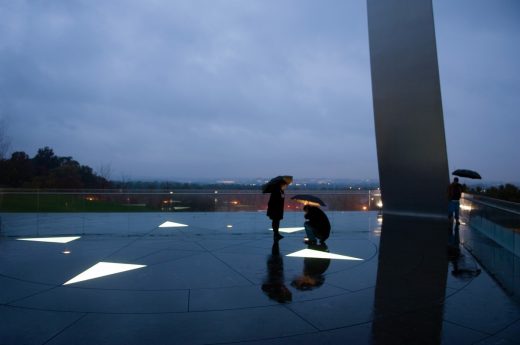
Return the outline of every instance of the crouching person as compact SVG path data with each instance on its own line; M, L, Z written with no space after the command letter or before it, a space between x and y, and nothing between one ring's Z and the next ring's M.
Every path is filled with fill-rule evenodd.
M304 215L305 221L304 225L307 237L304 243L311 244L317 244L317 239L323 244L330 234L331 227L328 218L324 212L317 206L305 205L303 209L305 214Z

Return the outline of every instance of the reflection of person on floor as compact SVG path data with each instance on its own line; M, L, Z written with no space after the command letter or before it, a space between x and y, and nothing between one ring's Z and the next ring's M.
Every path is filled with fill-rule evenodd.
M319 207L310 205L305 205L303 209L305 214L304 213L304 218L308 220L304 224L307 237L305 242L309 244L316 244L318 238L322 244L323 244L330 234L331 227L327 216Z
M267 294L269 298L275 300L280 303L290 302L292 299L292 293L284 284L284 277L283 260L280 254L279 245L279 241L274 241L272 248L272 253L268 256L267 263L267 276L262 286L262 290Z
M310 290L319 287L323 284L325 280L325 276L323 275L328 268L330 264L330 259L322 258L315 258L305 257L304 262L303 273L292 281L291 285L299 290ZM308 248L311 249L324 252L328 252L328 248L324 243L319 245L309 245Z
M449 207L448 212L448 216L451 223L453 215L455 215L456 224L460 224L459 217L460 199L462 195L463 189L462 185L457 181L459 181L457 177L455 177L452 183L449 185L448 189Z
M448 246L447 251L448 255L448 259L451 261L455 268L456 262L460 256L461 255L460 244L460 240L459 225L456 225L453 229L450 223L449 231Z
M477 266L475 262L469 257L461 253L460 242L460 233L459 226L457 223L453 229L450 224L449 233L448 246L447 250L448 258L451 263L453 267L452 274L455 277L462 279L467 279L475 277L479 275L481 271Z
M272 221L273 235L275 241L283 238L283 236L279 234L279 230L280 220L283 219L284 209L284 192L287 187L287 183L281 182L278 189L277 187L271 194L268 202L267 215Z

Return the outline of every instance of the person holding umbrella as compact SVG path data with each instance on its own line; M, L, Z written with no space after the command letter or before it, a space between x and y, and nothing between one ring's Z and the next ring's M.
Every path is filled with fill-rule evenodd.
M460 225L459 217L460 199L464 190L462 185L458 181L460 180L456 176L451 183L448 188L448 194L449 202L448 217L451 223L452 219L452 216L455 215L456 225ZM472 170L466 169L458 169L454 171L453 170L452 175L466 178L477 179L481 179L481 175L477 172Z
M327 216L318 206L326 206L326 204L318 197L311 195L297 195L291 198L296 201L304 204L303 208L305 221L304 225L307 236L305 243L312 245L317 243L317 239L319 239L321 244L324 244L325 240L329 237L331 226Z
M284 192L287 187L292 181L292 176L277 176L269 181L268 183L263 186L263 193L269 193L271 194L268 202L267 215L272 221L273 235L274 242L283 238L283 236L279 234L279 228L281 219L283 219L284 209L284 200L285 196Z
M462 195L463 189L462 185L457 181L459 181L458 177L455 177L450 185L449 184L448 191L449 204L448 213L448 217L451 223L453 215L455 216L456 224L460 224L459 215L460 199Z
M304 218L308 220L304 224L304 225L307 236L305 243L310 244L317 244L317 239L319 239L321 244L324 244L326 239L329 237L331 228L330 223L326 215L319 207L308 204L303 207L304 213L305 211Z

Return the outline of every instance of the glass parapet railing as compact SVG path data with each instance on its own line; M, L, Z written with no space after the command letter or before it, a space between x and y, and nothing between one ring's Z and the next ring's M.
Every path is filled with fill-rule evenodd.
M520 256L520 204L479 196L468 194L464 194L461 204L461 208L464 216L467 222L472 228L477 230L503 247L518 256Z
M490 274L492 275L512 298L520 302L520 204L480 196L465 194L461 202L462 218L471 228L461 233L461 239L465 248L469 250L472 254L486 270Z
M223 214L230 212L241 212L245 214L238 217L246 219L248 214L265 213L269 196L257 190L40 190L18 189L0 189L0 236L38 235L53 234L116 234L132 235L140 233L144 229L166 219L182 220L201 212ZM326 212L357 211L369 211L380 210L382 206L379 190L372 191L288 190L286 194L285 210L288 214L301 212L303 205L290 198L298 194L310 194L321 198L327 205ZM249 217L247 222L254 222L259 217Z
M0 189L0 212L210 212L214 211L221 212L252 211L265 210L269 196L256 190L163 190L38 190ZM301 211L302 205L290 198L298 194L309 194L320 197L327 205L329 211L351 211L376 210L382 207L380 191L338 191L307 190L303 191L286 191L286 211Z

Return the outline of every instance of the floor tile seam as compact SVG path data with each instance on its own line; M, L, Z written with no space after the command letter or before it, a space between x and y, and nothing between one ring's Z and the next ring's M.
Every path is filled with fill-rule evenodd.
M93 290L106 291L130 291L151 292L174 291L183 291L191 289L189 288L182 288L160 289L132 289L112 288L90 287L67 286L66 288L71 289ZM63 284L56 285L56 284L28 280L15 277L8 276L0 273L0 277L7 279L13 280L29 284L46 286L51 288L44 291L48 291L55 288L59 288L63 287ZM224 288L229 288L228 286Z
M363 261L365 262L358 263L346 268L335 270L333 270L325 272L324 276L329 277L329 276L331 277L338 274L350 271L356 268L362 267L363 265L367 264L368 261Z
M261 338L242 340L233 341L219 342L204 343L201 345L223 345L240 344L244 344L256 342L260 342L281 339L287 339L293 337L303 336L308 335L312 335L318 333L320 333L320 331L313 331L309 332L303 332L289 335L279 336Z
M69 310L46 308L40 308L20 305L12 304L0 304L1 306L19 309L63 313L85 313L107 315L157 315L174 314L197 313L216 312L235 311L264 308L276 307L277 304L260 305L232 308L222 308L198 310L191 310L190 290L188 292L188 296L187 309L184 311L172 311L150 312L112 312L96 311L74 310ZM350 292L346 292L344 293L338 294L293 302L285 307L290 309L290 306L296 304L300 304L338 297L350 294Z
M502 328L484 338L479 340L478 342L491 338L495 336L497 336L502 332L516 323L520 321L520 318L518 318ZM516 341L508 337L504 337L504 339L514 341ZM472 344L476 344L477 342L476 342Z
M135 243L139 241L141 239L147 236L157 229L157 227L155 227L149 231L141 236L138 236L134 239L128 243L124 245L107 256L105 257L108 258L109 258L113 256L123 250L131 246Z
M474 328L470 326L467 326L457 322L448 320L445 315L443 318L443 322L459 327L475 332L482 334L485 338L482 338L477 341L478 342L479 342L490 337L495 335L486 331Z
M57 284L48 283L37 281L33 281L25 279L12 276L9 276L2 273L0 273L0 277L11 280L13 280L25 283L37 285L51 286L55 286Z
M206 248L201 244L197 242L196 244L200 246L203 249L209 254L227 267L234 272L247 281L251 283L251 285L255 285L256 284L240 272L218 257L211 251Z
M248 239L243 241L243 242L231 244L227 246L215 249L215 252L232 248L240 246L243 246L244 244L257 242L259 240L255 238L256 239ZM203 247L205 251L209 251L209 250L202 246Z
M116 288L112 288L92 287L88 287L68 286L60 285L55 288L63 288L73 290L78 290L99 291L103 291L126 292L178 292L187 291L191 288L177 288L155 289L136 289Z
M31 234L1 235L0 237L9 240L15 240L21 237L32 236L49 236L53 237L74 236L81 236L83 240L93 240L106 238L125 239L141 239L146 240L146 238L154 239L165 238L175 238L180 233L162 234L151 234L156 230L155 228L151 231L142 233L138 232L130 234L120 233L115 232L111 233L97 233L75 232L39 234L29 233ZM235 236L259 236L266 235L265 231L232 233L233 234L217 232L220 230L210 229L204 229L213 233L207 235L216 236L224 236L228 235ZM364 238L347 238L348 234L342 234L342 236L336 237L338 240L361 241L366 241L368 240ZM201 235L204 233L191 233L192 236ZM367 241L374 242L370 240Z
M42 343L42 345L44 345L48 344L56 338L66 331L71 328L78 323L88 315L88 313L86 313L80 316L75 320L68 325L63 328L51 337Z
M378 250L376 253L367 259L362 262L359 263L349 267L348 268L340 269L333 271L328 272L328 271L323 275L327 276L331 275L330 276L341 273L349 271L359 267L361 267L366 264L373 261L374 259L378 258Z
M301 315L290 307L289 305L283 305L284 308L292 313L308 325L312 327L315 331L319 331L319 327L318 327L311 322L311 321L306 319L305 317Z
M208 250L203 251L199 252L195 252L192 254L184 256L169 260L162 261L158 263L154 263L146 266L152 267L160 265L166 263L173 262L206 253L212 254L218 260L224 263L226 266L231 267L215 254ZM55 284L29 280L10 276L4 274L0 274L0 277L4 277L4 278L18 281L26 283L48 286L55 286ZM89 288L87 289L107 290L130 291L159 291L184 290L182 289L116 289L94 288ZM324 274L327 276L329 276L356 268L363 264L359 264L348 268ZM251 280L247 278L248 281L254 284ZM240 273L233 269L236 272L245 277ZM165 250L160 250L156 252L164 251ZM259 257L262 254L258 254Z
M463 293L464 291L475 278L472 278L472 279L461 287L459 288L453 288L446 286L446 288L451 288L449 289L455 290L451 293L446 295L445 299L447 300L448 299L460 293Z
M240 249L238 248L222 248L224 249L219 249L215 250L215 253L222 254L244 254L244 251L240 251ZM261 250L265 252L260 253L256 253L252 251L251 252L247 252L247 255L254 256L264 256L268 251L270 254L271 249L269 249L261 247L249 247L250 249L255 250Z
M356 290L352 290L347 288L326 282L324 285L339 289L344 291L350 293L356 292ZM362 290L364 289L360 289L358 291Z
M48 312L64 314L88 314L91 312L79 311L71 311L67 310L51 309L41 308L25 306L21 306L9 304L6 304L0 303L0 307L11 309L14 309L27 311L44 312Z
M278 308L282 306L272 303L274 304L234 308L207 309L207 310L162 311L158 312L113 312L95 311L73 310L66 310L43 308L0 304L0 307L41 312L44 312L76 314L101 315L126 316L152 316L194 314L214 313L229 312L249 310L260 309Z
M262 284L263 283L258 283L243 285L222 286L214 287L201 287L189 288L192 292L203 291L221 290L234 289L247 288L251 288L255 287L256 288L260 288Z
M194 251L192 253L184 255L184 256L177 257L170 259L157 262L146 265L147 267L151 267L173 262L180 260L198 256L202 254L206 254L206 251L202 251L198 252ZM164 250L160 250L149 255L138 258L135 259L134 262L138 262L140 259L145 258L163 251Z
M318 329L318 333L326 333L335 331L340 330L342 330L355 327L364 325L371 324L373 323L375 319L372 317L371 319L366 321L358 322L343 326L340 326L328 328Z
M197 240L201 238L208 239L222 240L223 238L229 239L247 241L254 241L258 239L258 237L265 236L267 237L267 234L265 232L251 233L233 233L218 231L213 231L213 233L202 233L204 232L196 233L191 233L187 234L186 239Z
M351 291L347 289L343 289L339 288L345 292L343 292L334 294L326 296L304 299L297 301L293 301L290 303L285 304L286 307L290 307L291 305L307 303L317 301L334 298L351 294L356 293ZM261 306L250 306L250 307L228 308L220 309L223 310L235 310L246 309L250 308L263 307ZM191 291L198 290L210 290L210 288L203 288L199 289L191 289ZM261 284L256 284L256 287L261 287ZM206 309L212 311L216 309ZM277 305L275 304L270 304L270 306ZM218 289L226 289L224 288L215 288ZM362 291L364 290L360 290L358 291Z
M442 309L444 313L444 300L442 299L438 299L438 300L430 302L430 304L424 305L411 309L400 312L391 312L386 315L384 315L374 318L374 320L377 319L390 319L397 318L405 316L409 314L424 312L428 313L430 309L441 308L443 308ZM443 319L443 321L448 321L444 319Z
M54 286L47 289L36 292L22 297L16 298L12 300L5 303L7 305L12 305L19 302L26 300L39 295L42 294L44 294L53 290L57 289L60 286Z
M67 286L65 288L69 289L86 290L109 291L147 292L156 292L179 291L184 291L192 289L193 290L194 288L175 288L157 289L139 289L117 288L90 287L89 287ZM0 277L25 283L36 285L41 285L51 287L51 289L65 287L61 284L57 285L56 284L33 281L28 280L15 277L7 276L0 273ZM255 283L251 284L245 285L237 285L221 287L207 288L196 288L194 290L202 290L209 289L207 290L221 289L238 288L243 287L258 286L261 284Z
M344 292L332 295L327 296L319 297L296 301L292 301L291 303L287 304L287 308L293 305L298 305L311 302L320 301L329 299L343 296L353 294L356 292L345 291Z

